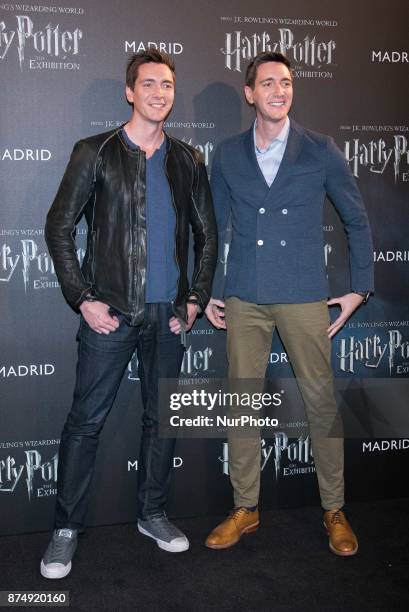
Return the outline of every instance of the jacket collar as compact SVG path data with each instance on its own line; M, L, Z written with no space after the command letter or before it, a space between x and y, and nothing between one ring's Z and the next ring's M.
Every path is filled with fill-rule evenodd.
M304 135L304 129L292 119L290 119L290 127L287 144L281 163L274 181L269 189L270 192L275 192L278 187L285 181L291 171L293 164L295 163L301 148ZM254 146L253 123L249 130L244 133L244 140L247 157L251 165L253 170L268 189L268 186L260 169L256 156Z
M129 154L135 155L139 155L141 151L140 147L136 144L135 147L131 147L128 142L126 137L124 137L123 132L124 127L127 123L125 121L116 131L118 137L121 143L125 148ZM167 134L165 130L163 130L166 143L166 152L169 152L171 145L171 137Z

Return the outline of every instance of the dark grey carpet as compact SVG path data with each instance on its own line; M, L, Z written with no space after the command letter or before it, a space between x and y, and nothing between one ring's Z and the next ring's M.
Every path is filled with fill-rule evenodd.
M67 578L59 581L48 581L39 575L40 559L49 537L47 533L0 537L1 557L0 590L69 590L72 611L206 611L278 611L282 610L365 611L409 610L409 499L378 502L351 504L348 508L348 516L359 537L360 551L354 558L339 558L328 550L327 537L322 527L322 514L320 508L311 508L273 511L262 513L262 525L257 533L243 538L239 544L225 551L208 550L202 545L207 533L218 522L218 518L187 519L176 521L189 537L192 546L187 553L172 554L161 551L154 542L136 532L135 525L122 525L91 528L81 537L72 572Z

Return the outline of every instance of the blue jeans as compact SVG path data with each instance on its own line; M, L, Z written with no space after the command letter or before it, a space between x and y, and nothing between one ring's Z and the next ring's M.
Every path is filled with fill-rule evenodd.
M137 350L143 407L142 435L138 466L138 517L144 519L163 514L167 496L174 451L175 439L158 438L159 407L158 402L159 382L160 378L178 378L184 350L179 337L169 330L168 322L172 314L171 304L145 304L145 316L143 324L137 327L130 327L123 316L115 312L121 324L116 331L106 335L95 333L82 318L78 335L78 359L73 403L62 433L59 455L56 513L55 527L59 528L84 529L90 486L94 470L99 435L114 401L125 370L135 350Z

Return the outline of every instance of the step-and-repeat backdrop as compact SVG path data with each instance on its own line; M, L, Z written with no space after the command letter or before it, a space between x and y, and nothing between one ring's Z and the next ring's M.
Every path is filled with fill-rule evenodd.
M37 4L0 1L0 176L0 254L1 338L0 481L1 533L27 532L52 528L60 432L71 402L75 371L77 315L65 304L44 239L44 221L76 139L118 127L131 113L124 96L124 75L127 57L152 45L174 55L177 69L176 105L166 124L168 132L201 150L209 171L219 141L250 126L254 113L243 101L243 77L248 60L263 49L286 52L295 69L295 97L291 116L305 126L331 135L344 153L365 200L373 230L376 295L360 309L333 341L333 365L339 382L349 389L349 399L358 424L376 400L376 420L346 441L346 469L349 501L407 495L405 474L409 467L409 434L403 410L391 426L387 412L403 406L409 371L409 201L409 121L407 112L409 52L407 35L408 9L406 0L329 3L295 0L280 4L259 0L241 0L198 3L185 0L146 2L97 0L41 1ZM141 407L136 355L128 366L119 394L102 435L89 515L91 525L135 520L137 471ZM176 449L169 512L176 517L224 513L232 504L227 469L227 443L220 439L179 439ZM307 433L293 436L288 428L262 440L263 508L271 508L319 503L311 446ZM201 319L189 335L182 376L200 379L222 377L226 374L225 336ZM323 222L323 245L333 296L346 292L349 284L345 237L339 218L328 203ZM270 376L292 377L285 350L278 337L273 340L268 370ZM79 260L84 256L86 226L80 225L77 234ZM380 381L381 393L366 387L369 379ZM225 264L229 244L219 256Z

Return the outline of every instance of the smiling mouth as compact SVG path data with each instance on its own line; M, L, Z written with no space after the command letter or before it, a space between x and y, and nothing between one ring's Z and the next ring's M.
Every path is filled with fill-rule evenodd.
M285 102L283 101L279 102L270 102L269 104L272 106L278 107L286 105L285 104Z

